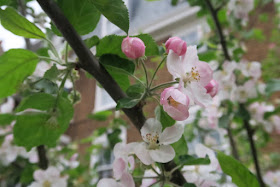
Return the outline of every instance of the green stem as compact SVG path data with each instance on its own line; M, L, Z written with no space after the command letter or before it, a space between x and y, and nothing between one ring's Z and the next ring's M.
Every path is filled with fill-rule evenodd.
M148 78L148 75L146 67L144 62L143 61L142 59L141 61L142 67L143 67L146 79L146 84L147 88L149 84Z
M132 74L129 75L139 82L145 87L147 86L138 78Z
M58 103L58 101L60 94L61 90L63 89L68 76L70 74L71 70L72 69L68 69L61 83L58 91L56 100L54 105L54 109L55 111Z
M45 38L45 39L49 44L51 48L51 50L56 57L57 57L61 64L62 64L62 62L58 53L56 49L52 43L49 39Z
M150 91L154 91L163 87L169 86L180 82L178 81L170 81L172 82L168 82L161 84L160 84L150 89Z
M151 87L156 74L160 67L163 63L167 57L165 56L160 63L156 69L151 79L150 85L147 87L150 88Z
M66 42L65 53L65 58L64 56L65 60L65 63L68 64L68 45L69 47L68 42Z
M151 168L159 177L160 175L152 166Z
M44 60L48 60L53 61L59 64L60 65L64 66L61 62L51 58L42 56L39 56L39 59Z
M182 167L183 167L183 165L179 165L177 166L170 171L171 176L173 173L174 172L178 169Z

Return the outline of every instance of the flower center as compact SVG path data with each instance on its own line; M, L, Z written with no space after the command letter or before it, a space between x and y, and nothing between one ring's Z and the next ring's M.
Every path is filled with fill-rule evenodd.
M44 180L43 187L51 187L51 183L50 182L46 180L45 182Z
M147 133L149 134L146 134L146 138L149 142L148 145L148 149L152 150L160 148L159 147L159 139L158 141L159 135L157 133L154 135L151 134L151 133Z
M191 70L191 72L190 73L186 73L186 76L183 80L185 84L185 88L186 86L186 84L191 82L192 81L199 81L200 79L200 75L196 67L192 67Z
M170 96L167 100L168 100L168 104L176 108L180 103L176 101Z

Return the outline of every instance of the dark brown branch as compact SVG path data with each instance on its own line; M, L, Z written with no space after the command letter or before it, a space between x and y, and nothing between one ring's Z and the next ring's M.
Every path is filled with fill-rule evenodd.
M60 31L69 44L75 52L78 57L80 62L79 66L91 74L103 87L108 93L116 102L120 99L126 97L126 95L115 81L108 73L99 63L97 59L90 51L85 45L81 38L77 33L73 27L69 22L55 2L52 0L37 0L37 1L56 26ZM142 107L140 104L130 109L123 109L124 112L129 118L137 128L140 132L140 130L146 120L143 114ZM186 182L181 173L178 171L173 175L180 175L180 181L175 181L173 182L183 184ZM172 166L175 164L171 162Z
M38 164L40 168L45 170L46 169L48 168L48 160L46 156L46 151L44 145L41 145L37 147L37 149L39 160L39 164Z
M257 152L253 138L253 132L252 128L251 128L249 123L248 120L243 120L243 124L247 132L248 137L250 145L251 150L253 157L255 168L256 169L257 177L259 181L261 187L265 187L265 185L262 178L261 171L259 165Z
M223 52L225 56L225 59L230 61L231 59L229 55L226 42L225 37L222 31L222 28L218 19L217 12L216 8L215 10L211 2L209 1L211 0L205 0L206 3L209 9L213 19L216 26L217 31L220 39L220 42L222 46Z

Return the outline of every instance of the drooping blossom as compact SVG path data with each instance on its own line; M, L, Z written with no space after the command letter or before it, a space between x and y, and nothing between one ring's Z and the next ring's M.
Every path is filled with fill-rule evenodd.
M145 54L145 46L144 42L140 39L136 37L131 37L127 36L127 37L123 39L121 47L122 51L128 58L132 59L136 59L144 56Z
M161 123L157 120L153 118L149 118L145 123L141 129L141 134L144 141L145 142L139 143L135 146L135 152L136 156L140 159L143 164L148 165L149 165L155 162L165 163L171 161L175 156L175 152L173 148L170 144L176 142L180 139L182 135L184 130L182 125L176 124L170 127L165 128L163 132L162 131L162 127Z
M212 80L213 76L213 72L211 68L207 63L203 62L198 59L196 46L189 46L185 55L183 56L179 56L172 51L170 51L167 57L167 68L169 72L176 78L180 78L180 86L182 87L182 91L187 94L190 99L191 104L195 103L203 107L209 105L212 99L209 93L208 95L205 86Z
M185 54L187 50L187 46L186 42L181 39L182 38L176 37L172 37L168 39L165 44L167 54L171 50L179 56L181 56Z
M211 97L213 97L218 93L219 85L217 81L213 80L211 80L205 87L207 91L207 93L211 95Z
M45 170L36 170L33 175L35 181L28 186L31 187L40 187L44 186L59 187L65 187L67 186L67 182L68 176L62 176L60 175L60 171L56 168L52 166Z
M168 113L172 118L178 121L181 121L186 120L189 116L189 110L188 112L189 106L189 98L188 96L177 89L173 87L171 87L164 89L164 90L161 94L160 104L164 105L163 106L164 111Z

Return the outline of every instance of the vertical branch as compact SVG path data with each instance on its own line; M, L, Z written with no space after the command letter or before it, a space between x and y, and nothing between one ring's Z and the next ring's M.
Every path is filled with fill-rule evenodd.
M38 164L40 168L45 170L46 169L48 168L48 160L46 156L46 151L44 145L41 145L37 147L38 156L39 158L39 162Z
M257 176L261 187L263 187L265 186L262 178L261 171L259 165L258 159L257 152L253 138L253 132L251 128L247 119L244 119L243 123L245 128L247 132L248 137L253 158L255 167L256 169ZM211 0L205 0L206 3L211 13L213 19L216 26L222 47L226 60L231 60L228 51L225 38L223 34L221 26L217 16L217 13L218 9L214 9L213 5L211 4ZM230 127L227 128L229 129L227 129L231 144L233 152L233 156L235 154L236 148L232 135ZM242 103L241 105L240 103L240 107L243 107ZM235 152L234 150L235 148Z
M253 138L253 134L254 134L252 129L251 128L249 123L247 119L246 121L244 118L243 123L243 124L246 129L250 145L251 150L253 157L254 163L256 170L257 176L261 187L265 187L265 185L262 178L261 171L259 165L257 152Z
M226 42L225 37L222 31L222 29L220 23L218 19L217 12L216 8L215 10L211 2L209 1L211 0L205 0L206 3L209 9L216 26L217 31L220 39L220 42L222 46L223 51L225 58L225 59L230 61L231 59L229 55Z

